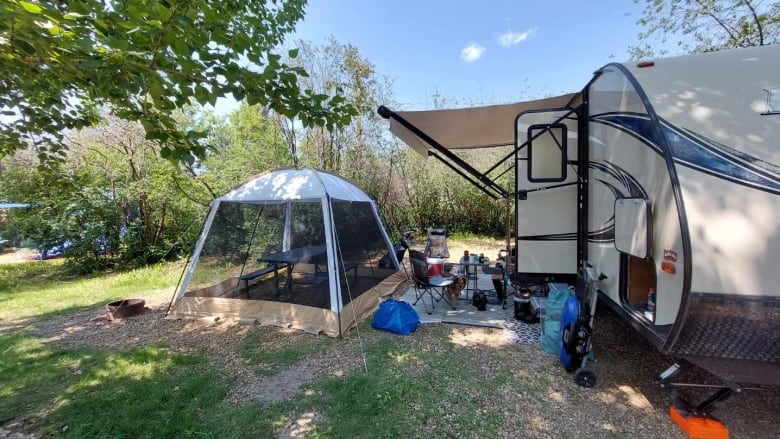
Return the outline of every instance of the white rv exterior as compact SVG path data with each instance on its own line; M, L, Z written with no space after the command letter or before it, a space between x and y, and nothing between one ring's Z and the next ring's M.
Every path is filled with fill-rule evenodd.
M780 45L658 60L652 62L607 65L598 72L579 97L583 104L561 122L560 117L573 109L577 103L564 108L522 113L517 117L517 232L518 274L553 279L574 275L578 266L576 245L595 270L608 276L599 286L609 301L663 350L695 360L703 358L710 369L722 375L724 364L715 364L714 358L775 363L747 380L762 382L779 382L777 363L780 359L780 193L780 109L772 96L780 89ZM530 139L528 127L564 122L569 130L588 135L579 142L567 142L569 173L539 184L529 180L529 169L545 166L529 156L531 150L546 150L559 141L552 133ZM646 254L632 255L617 249L616 229L628 230L621 221L634 221L634 217L622 218L616 211L616 200L645 200L651 212ZM654 311L646 313L649 288L655 291ZM643 232L627 238L642 241ZM576 153L587 152L587 159L581 161Z

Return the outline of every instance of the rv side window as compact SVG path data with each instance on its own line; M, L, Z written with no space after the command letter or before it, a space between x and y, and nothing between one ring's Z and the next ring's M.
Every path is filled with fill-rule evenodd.
M766 111L760 114L765 115L780 114L780 87L765 89L767 93L767 106Z
M533 182L558 182L566 180L567 134L567 127L563 124L556 124L552 125L533 125L529 127L527 132L528 146L528 181Z

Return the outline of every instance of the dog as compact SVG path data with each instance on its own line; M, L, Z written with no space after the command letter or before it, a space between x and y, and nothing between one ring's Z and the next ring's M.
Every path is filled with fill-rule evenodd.
M449 304L453 307L458 303L462 290L466 287L467 283L466 277L462 276L455 276L453 284L446 287L446 292Z

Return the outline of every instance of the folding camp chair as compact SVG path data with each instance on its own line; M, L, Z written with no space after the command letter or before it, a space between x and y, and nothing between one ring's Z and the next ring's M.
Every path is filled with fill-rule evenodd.
M413 267L413 271L416 299L413 305L416 305L421 299L427 313L430 315L435 307L435 302L443 299L452 309L456 308L450 304L444 293L443 288L453 284L454 280L449 278L445 278L439 275L433 276L429 276L428 271L428 266L425 256L421 252L414 250L410 250L410 259ZM431 298L431 310L429 310L424 299L425 294Z
M428 234L428 238L424 252L424 256L427 257L443 258L445 259L449 258L449 253L446 241L446 237L448 233L447 228L428 228L427 232Z

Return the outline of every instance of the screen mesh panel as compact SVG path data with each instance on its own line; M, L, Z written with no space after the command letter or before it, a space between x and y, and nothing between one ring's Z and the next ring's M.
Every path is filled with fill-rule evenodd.
M337 248L341 250L338 259L342 296L342 303L346 304L394 273L396 269L379 269L378 261L390 251L378 222L375 217L370 202L354 202L332 201L332 210Z

